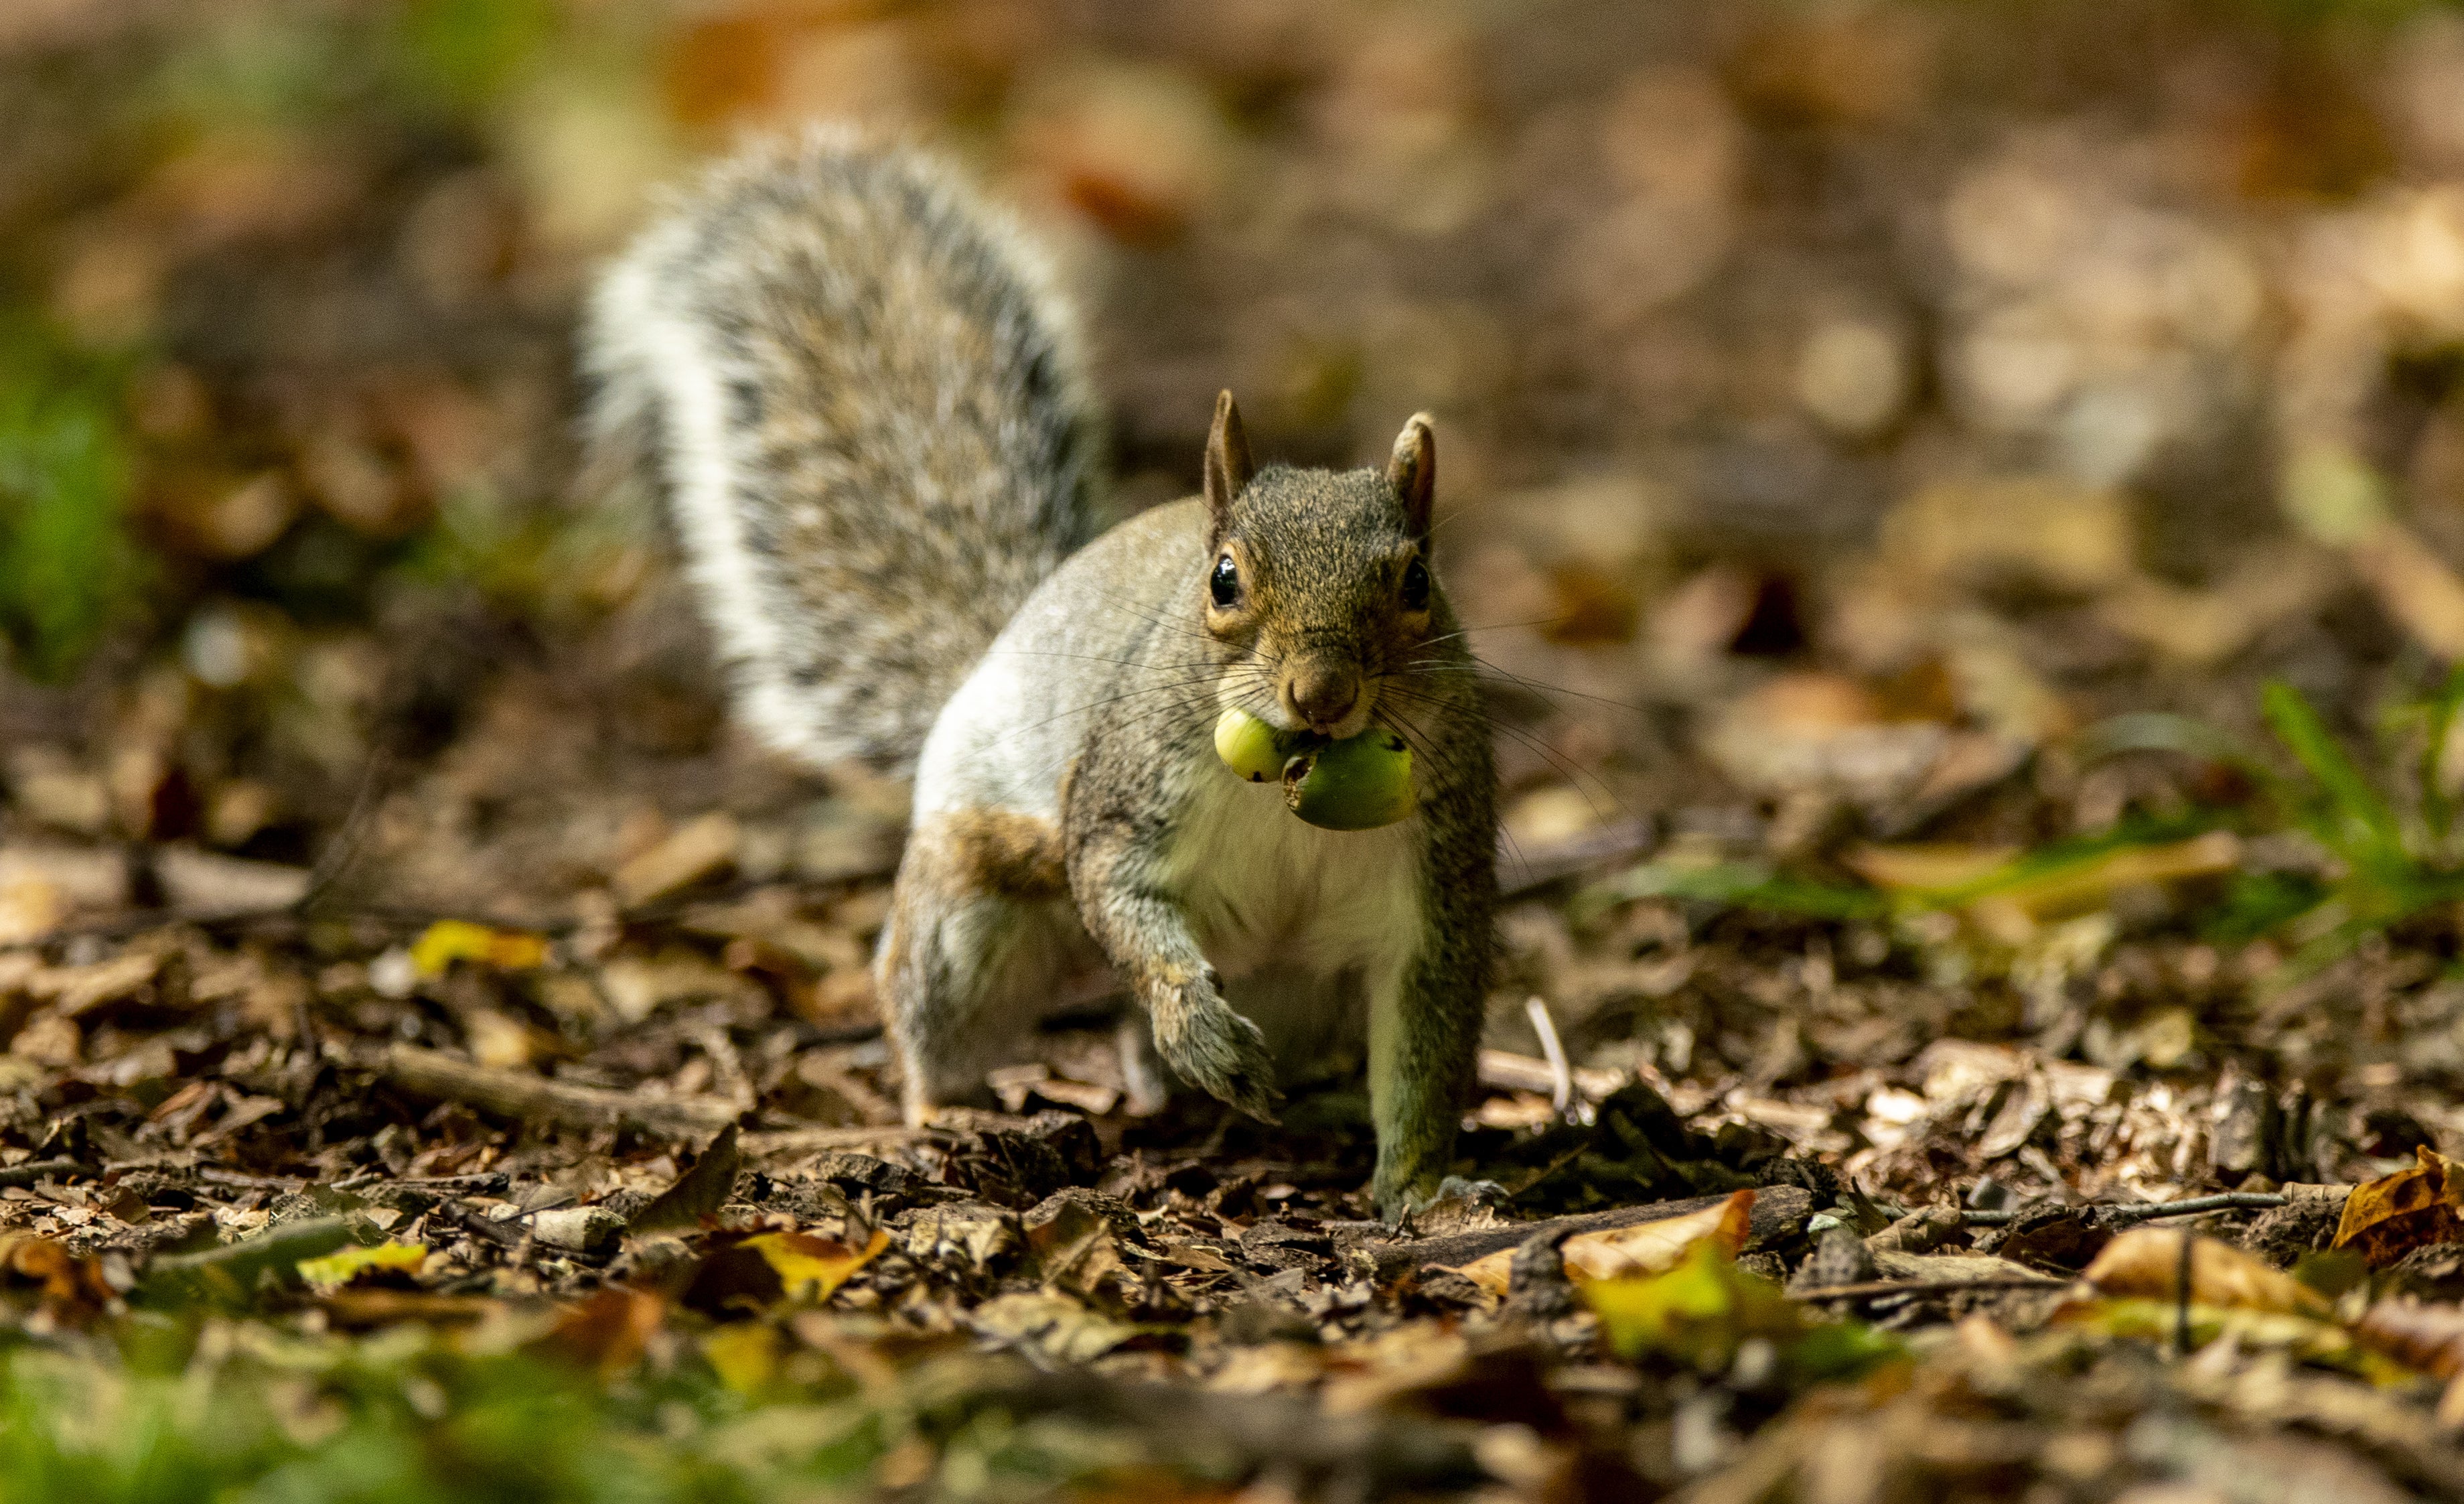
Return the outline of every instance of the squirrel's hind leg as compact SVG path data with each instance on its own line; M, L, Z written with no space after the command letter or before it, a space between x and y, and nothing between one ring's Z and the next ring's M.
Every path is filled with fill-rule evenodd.
M903 1077L903 1106L910 1122L923 1122L936 1107L991 1105L986 1072L1024 1056L1037 1022L1082 1000L1075 983L1103 962L1072 911L1060 872L1058 833L1048 821L1013 811L977 810L940 813L918 823L900 866L890 918L875 962L878 991Z

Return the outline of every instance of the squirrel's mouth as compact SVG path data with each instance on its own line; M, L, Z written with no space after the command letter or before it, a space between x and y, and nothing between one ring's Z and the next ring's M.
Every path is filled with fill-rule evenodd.
M1280 733L1308 735L1325 741L1345 741L1366 731L1373 720L1376 698L1375 681L1363 675L1356 695L1336 713L1326 714L1332 706L1319 705L1320 714L1311 715L1304 705L1294 703L1294 697L1287 686L1276 686L1270 697L1252 693L1222 698L1225 708L1239 708L1256 716Z
M1305 723L1307 729L1331 741L1344 741L1358 735L1367 729L1372 719L1371 697L1365 687L1360 698L1352 710L1331 721L1309 720Z

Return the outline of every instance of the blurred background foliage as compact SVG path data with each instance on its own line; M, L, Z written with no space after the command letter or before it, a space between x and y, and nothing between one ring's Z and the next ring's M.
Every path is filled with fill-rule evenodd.
M2464 629L2464 11L2408 0L1770 0L1722 8L1488 0L1425 5L945 0L30 0L0 22L0 622L16 803L40 825L115 822L292 858L347 805L372 743L442 747L507 662L550 662L612 682L610 717L654 751L703 747L718 722L691 634L642 623L674 611L632 512L604 505L572 438L571 325L583 287L666 184L746 133L847 118L955 152L1054 246L1094 332L1125 507L1186 489L1213 388L1240 390L1265 451L1305 462L1370 458L1404 412L1430 407L1444 430L1448 576L1506 688L1517 833L1538 842L1644 807L1736 857L1717 808L1742 797L1772 814L1752 862L1821 829L2030 843L2181 818L2182 789L2045 753L2107 714L2150 708L2198 716L2264 744L2257 685L2282 677L2343 737L2430 691ZM137 743L188 796L48 798L45 767ZM2033 792L1978 817L1969 797L2027 768Z

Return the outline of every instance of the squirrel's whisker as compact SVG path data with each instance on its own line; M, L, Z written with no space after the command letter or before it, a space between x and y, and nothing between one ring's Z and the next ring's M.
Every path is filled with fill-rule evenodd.
M1607 799L1614 812L1629 816L1634 812L1597 774L1578 767L1530 733L1492 717L1489 724L1492 731L1511 738L1543 760L1584 798L1595 819L1605 819L1611 811L1602 809L1594 798L1592 788ZM1390 693L1409 702L1442 710L1444 703L1415 690L1397 685L1390 679L1380 697Z

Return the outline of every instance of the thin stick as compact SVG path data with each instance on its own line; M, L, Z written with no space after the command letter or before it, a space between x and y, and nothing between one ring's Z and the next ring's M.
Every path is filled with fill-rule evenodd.
M434 1051L396 1043L371 1063L379 1075L415 1095L462 1102L504 1117L585 1129L625 1128L660 1138L699 1139L735 1122L741 1112L733 1102L710 1096L662 1098L558 1081L527 1073L480 1067Z
M2177 1279L2178 1293L2174 1339L2176 1357L2188 1357L2191 1349L2191 1317L2193 1257L2196 1238L2192 1230L2185 1227L2180 1235L2181 1246Z
M746 1156L770 1156L946 1140L956 1138L954 1130L938 1127L895 1124L875 1126L819 1127L747 1134L741 1142Z
M2288 1205L2288 1198L2280 1193L2230 1192L2163 1203L2090 1204L2065 1208L2081 1213L2095 1213L2106 1222L2138 1222L2235 1209L2272 1209ZM2014 1209L1962 1211L1961 1220L1964 1227L2006 1227L2033 1206Z
M24 1187L33 1185L43 1180L61 1178L73 1174L93 1178L96 1172L73 1160L55 1159L31 1161L0 1169L0 1186Z
M1526 1000L1526 1012L1539 1039L1551 1074L1551 1106L1561 1115L1565 1113L1572 1099L1573 1083L1568 1059L1545 1000L1534 993Z

